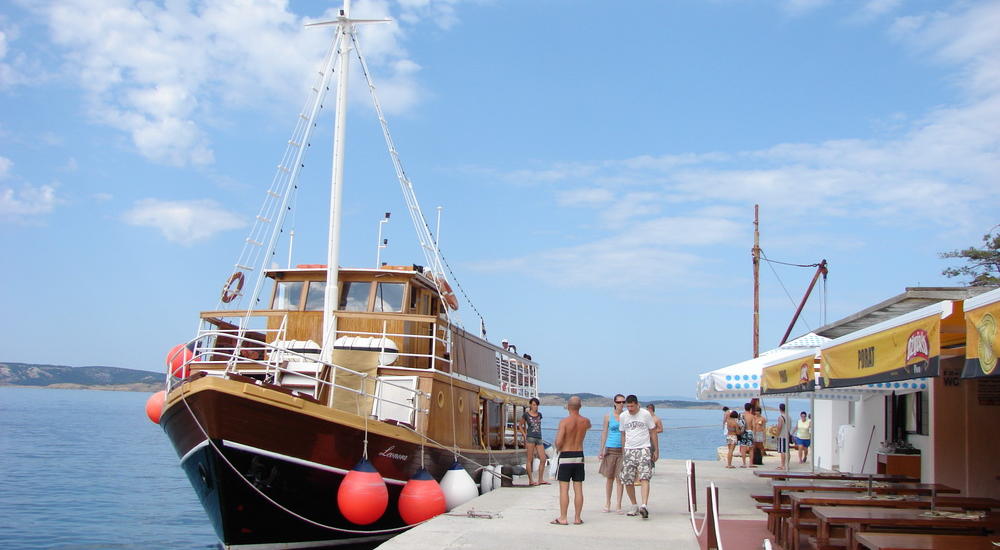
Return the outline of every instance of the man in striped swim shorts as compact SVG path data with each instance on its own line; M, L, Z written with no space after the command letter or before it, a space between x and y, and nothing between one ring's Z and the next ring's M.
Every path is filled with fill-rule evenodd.
M549 523L557 525L568 525L567 517L569 500L569 486L573 483L575 517L574 524L579 525L584 523L581 517L583 502L583 482L585 478L585 471L583 451L583 443L586 433L592 427L589 419L579 414L582 403L578 396L572 396L567 403L568 416L560 421L555 440L555 446L559 453L557 478L559 482L560 496L560 516Z

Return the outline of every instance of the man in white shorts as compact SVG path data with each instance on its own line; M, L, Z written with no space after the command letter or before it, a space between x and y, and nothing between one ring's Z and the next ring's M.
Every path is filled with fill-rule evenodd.
M646 520L649 515L647 508L650 488L649 481L652 474L652 465L658 457L658 441L654 434L655 422L649 412L639 407L638 398L634 395L629 395L626 399L626 410L621 413L619 420L622 436L623 462L620 477L633 507L627 515L632 516L639 515ZM634 484L637 478L640 482L642 498L642 506L637 506Z

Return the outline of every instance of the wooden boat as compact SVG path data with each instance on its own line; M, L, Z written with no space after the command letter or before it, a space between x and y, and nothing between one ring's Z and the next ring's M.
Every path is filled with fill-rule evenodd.
M269 269L290 192L296 187L297 170L326 87L335 68L339 71L336 120L344 117L349 50L358 48L347 3L336 21L337 36L281 166L234 273L227 281L215 310L201 312L199 332L192 340L174 349L168 358L168 388L160 422L225 548L311 548L346 545L373 546L407 528L396 503L409 477L423 467L438 481L456 464L475 477L487 466L509 466L524 463L523 437L508 429L537 393L537 363L463 329L455 314L458 305L444 272L442 259L393 147L377 99L375 104L426 259L425 266L384 266L372 269L330 269L338 265L339 205L333 200L327 263ZM338 504L338 492L346 474L365 456L386 481L389 505L376 521L362 525L350 521ZM333 194L339 198L344 134L335 131Z

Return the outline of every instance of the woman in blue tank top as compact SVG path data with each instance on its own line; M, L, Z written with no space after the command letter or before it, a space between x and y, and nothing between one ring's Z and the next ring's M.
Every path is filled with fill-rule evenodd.
M625 396L620 393L614 396L613 410L605 415L603 422L602 443L602 449L598 456L600 463L599 471L606 479L606 502L603 512L611 512L612 487L617 485L617 504L614 510L620 514L623 490L622 482L618 479L622 462L622 438L620 429L619 418L623 411Z

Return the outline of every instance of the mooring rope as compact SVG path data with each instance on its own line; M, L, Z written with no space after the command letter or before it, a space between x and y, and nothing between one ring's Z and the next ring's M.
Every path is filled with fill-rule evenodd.
M181 388L181 399L199 430L205 437L209 445L227 465L238 478L242 480L256 493L282 511L302 521L323 529L352 534L364 534L371 535L397 533L424 523L432 518L410 525L400 527L376 530L358 530L342 528L324 524L313 520L287 508L273 499L248 480L244 476L216 445L194 413L186 399L186 390Z

